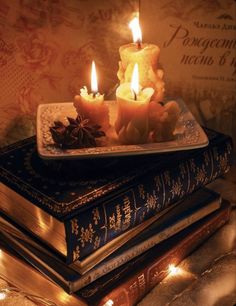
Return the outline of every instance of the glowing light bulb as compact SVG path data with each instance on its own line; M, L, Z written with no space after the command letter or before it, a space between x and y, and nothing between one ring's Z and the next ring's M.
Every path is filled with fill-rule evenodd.
M98 91L98 84L96 70L95 62L93 60L92 64L91 77L91 90L93 94L96 94Z
M105 304L102 305L104 306L112 306L114 304L113 300L109 299Z
M173 275L171 276L178 275L181 271L181 269L180 268L175 266L174 264L170 264L168 268L169 275Z
M2 300L6 299L7 295L5 292L1 291L0 292L0 300Z

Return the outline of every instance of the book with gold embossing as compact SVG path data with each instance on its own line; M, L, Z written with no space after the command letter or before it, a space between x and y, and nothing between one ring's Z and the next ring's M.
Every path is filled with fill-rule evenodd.
M202 219L211 213L220 208L221 202L221 198L219 194L205 188L202 188L192 194L186 199L180 202L169 211L150 225L135 237L131 239L116 251L115 251L99 264L95 265L95 267L83 275L81 275L80 270L73 264L69 267L64 263L59 258L37 243L27 235L21 231L5 217L0 215L0 238L7 243L30 263L35 266L38 270L47 275L66 290L68 292L74 292L84 287L99 278L145 252L154 246L176 234L189 226Z
M230 204L224 200L221 207L214 212L165 241L146 252L106 275L96 280L89 285L73 294L69 295L43 275L26 262L23 258L11 249L11 243L6 244L2 241L0 245L2 249L0 262L1 276L8 280L16 286L23 290L49 299L58 305L78 305L107 306L134 305L168 274L168 268L170 264L176 265L208 238L229 220L230 212Z
M2 150L0 175L1 179L0 191L1 211L23 228L40 239L44 243L59 254L68 264L76 261L77 265L110 241L156 215L179 200L228 171L233 155L231 138L222 134L207 130L209 144L206 148L157 155L99 159L95 161L81 161L75 160L46 162L39 158L34 138L21 141ZM104 252L103 257L110 254Z

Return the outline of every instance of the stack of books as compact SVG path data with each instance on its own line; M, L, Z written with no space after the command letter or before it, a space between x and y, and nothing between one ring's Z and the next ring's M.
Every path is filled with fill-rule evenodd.
M204 187L229 170L233 157L232 141L230 137L210 130L206 130L210 144L204 148L171 153L131 157L101 159L92 161L44 161L38 155L34 137L4 148L1 155L0 216L0 232L2 255L5 259L0 263L3 275L13 283L17 278L19 286L26 276L36 294L40 294L35 275L40 275L40 283L49 288L56 283L75 300L77 305L134 305L149 291L168 274L168 268L171 263L176 265L229 219L230 204L221 199L220 195ZM56 294L53 288L49 298L59 305L66 305ZM71 301L68 305L74 305Z

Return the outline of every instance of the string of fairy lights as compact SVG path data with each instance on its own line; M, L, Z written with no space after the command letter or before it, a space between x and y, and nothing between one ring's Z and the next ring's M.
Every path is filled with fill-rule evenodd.
M21 290L15 287L9 287L0 288L0 301L6 300L8 297L14 298L14 296L20 296L24 297L28 299L37 305L38 304L46 306L58 306L57 304L46 298L45 298L35 295L29 293ZM167 269L163 270L158 273L164 273L168 275L166 276L172 277L180 275L188 272L187 270L173 264L170 264ZM193 274L189 271L193 276L194 279L197 280L201 278L205 273L210 273L211 269L212 263L199 275ZM215 258L213 262L216 263L216 262L224 257L232 255L236 255L236 251L234 250L220 255L219 257ZM114 302L110 299L104 303L103 306L113 306ZM171 300L172 301L176 299L176 297L180 297L188 288L187 286L187 288L178 294L174 296ZM8 281L4 279L0 272L0 278L6 281L7 282ZM164 279L160 284L164 281L166 280Z
M57 306L56 304L48 299L37 296L26 292L19 289L15 287L6 287L0 289L0 301L7 299L10 295L12 299L14 296L18 296L20 295L23 297L27 298L36 304L40 302L42 304L46 306ZM181 269L173 264L170 264L167 269L161 271L160 273L164 273L173 276L178 274L181 273ZM111 306L113 305L113 301L110 299L102 306ZM0 273L0 279L1 277L4 281L4 278Z
M34 303L46 306L56 306L58 305L46 298L43 298L39 296L31 294L27 292L21 290L15 287L12 287L8 286L10 287L1 288L0 291L0 301L6 300L8 298L12 298L21 296L26 298ZM2 279L1 273L0 276Z

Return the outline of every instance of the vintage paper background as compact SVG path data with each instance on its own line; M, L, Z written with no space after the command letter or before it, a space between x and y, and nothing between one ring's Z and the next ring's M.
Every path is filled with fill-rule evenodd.
M182 96L200 123L204 125L229 134L233 136L236 144L236 24L236 2L233 0L201 0L203 1L191 0L186 1L180 0L161 0L157 1L153 0L147 1L142 0L140 7L144 41L150 41L159 45L161 49L160 63L165 71L166 93L173 96Z
M140 2L140 10L144 41L158 44L161 49L160 65L164 68L167 95L182 96L199 121L203 124L232 135L236 127L235 113L236 109L236 66L235 42L236 26L236 2L232 0L185 1L163 0L156 1L134 0L55 0L0 0L0 146L26 137L35 133L35 116L38 103L70 101L83 85L89 85L89 72L92 59L96 61L101 92L110 93L117 82L116 74L118 67L118 49L120 45L130 42L132 37L127 25ZM228 43L220 41L217 44L216 40L228 39Z
M0 142L1 146L29 136L34 133L36 108L39 103L44 103L66 101L71 101L80 88L85 85L90 86L90 77L91 61L95 59L97 67L100 92L109 92L117 82L116 73L118 69L118 61L119 57L118 50L119 46L130 41L132 36L127 26L128 21L132 19L132 13L138 10L137 0L101 0L97 1L89 0L10 0L0 0L0 112L1 116L0 125Z

